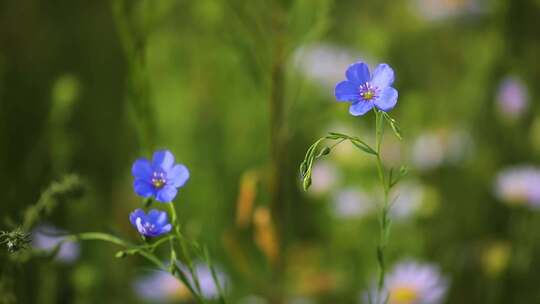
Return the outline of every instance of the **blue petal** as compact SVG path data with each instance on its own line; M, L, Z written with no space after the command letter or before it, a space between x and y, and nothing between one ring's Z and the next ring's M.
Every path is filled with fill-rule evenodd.
M343 81L339 83L338 83L335 88L335 96L338 101L356 101L360 100L360 97L358 84L356 84L350 81Z
M132 169L132 174L135 178L142 179L150 179L151 176L153 171L150 163L147 159L141 158L136 160L133 164Z
M147 220L153 224L160 226L167 224L167 214L166 212L155 209L153 209L149 211L147 218Z
M368 65L362 62L358 62L349 66L349 67L346 72L346 76L348 80L359 85L367 82L370 80L370 76L369 69Z
M130 213L129 219L132 225L135 226L136 226L136 219L140 217L144 217L145 215L144 211L141 209L137 209Z
M374 107L373 102L369 101L360 101L355 103L354 103L350 106L349 110L350 114L354 115L355 116L359 116L363 115L369 111Z
M167 213L162 211L159 215L155 220L155 224L162 226L168 223Z
M142 219L141 217L137 217L135 221L135 225L137 229L140 234L146 235L146 230L143 225L142 223Z
M162 212L156 209L152 209L148 212L146 220L154 224L155 224L156 221L159 216L160 216L161 213Z
M153 154L152 163L152 167L155 169L161 169L166 171L170 169L173 165L174 163L174 157L172 153L168 150L159 150L161 151L157 151Z
M147 198L154 195L155 194L155 190L151 184L144 180L138 179L134 181L134 190L138 195L142 197Z
M173 186L167 185L161 189L157 192L156 200L161 202L166 203L173 201L177 193L177 189Z
M186 182L189 179L190 175L189 171L186 166L185 166L181 164L177 164L170 170L167 173L168 184L169 184L175 187L182 187Z
M398 97L398 93L397 90L391 87L386 87L382 92L381 96L374 102L376 107L385 112L390 110L394 108L397 102Z
M388 65L386 64L381 64L374 70L373 75L373 77L371 81L371 84L379 89L383 89L390 86L394 81L394 72L392 68Z
M160 231L159 234L159 235L167 233L171 231L172 227L172 225L170 224L166 224L168 225L163 226Z

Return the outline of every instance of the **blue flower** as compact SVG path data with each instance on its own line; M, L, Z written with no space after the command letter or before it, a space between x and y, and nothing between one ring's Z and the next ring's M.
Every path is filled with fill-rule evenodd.
M398 96L398 91L391 86L394 81L394 71L388 64L381 64L373 71L373 75L371 75L367 64L360 61L349 66L346 72L346 76L347 80L341 82L336 85L335 92L336 99L339 101L344 101L352 103L349 109L350 113L355 116L363 115L372 109L374 106L381 110L386 112L392 109L396 105Z
M177 194L177 188L182 187L190 177L188 169L183 164L174 164L175 160L173 154L167 150L155 151L151 163L149 160L142 158L135 161L132 167L132 174L135 178L133 186L135 191L138 195L146 198L153 197L158 201L166 203L172 201Z
M131 213L129 218L131 223L138 231L142 235L148 237L156 237L169 232L172 227L168 221L167 212L151 209L147 215L142 209L136 209Z

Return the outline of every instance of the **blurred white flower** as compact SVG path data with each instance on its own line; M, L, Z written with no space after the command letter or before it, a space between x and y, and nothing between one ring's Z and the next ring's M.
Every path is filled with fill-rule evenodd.
M133 284L133 289L138 296L144 300L151 302L166 302L175 299L185 299L188 295L187 289L181 284L179 280L167 272L161 271L157 271L147 275L136 279Z
M195 263L194 267L198 277L203 296L209 299L218 298L219 294L219 290L214 281L211 270L205 265L201 263ZM226 276L218 267L214 266L216 276L220 286L225 290L228 281Z
M471 154L473 147L473 140L469 133L463 130L440 129L426 132L417 137L413 143L412 148L411 162L418 170L425 171L434 169L446 164L456 164L466 159Z
M390 202L392 202L392 206L390 212L393 218L398 219L406 219L418 212L421 207L424 200L425 194L425 190L423 186L417 182L413 182L407 181L398 183L390 192Z
M148 301L157 302L167 302L171 300L186 299L190 298L189 290L176 278L167 272L157 271L142 277L135 280L133 286L135 293L142 298ZM219 296L218 289L214 282L210 269L201 263L194 263L194 269L198 277L203 297L209 299L213 299ZM216 269L216 274L222 288L225 288L226 280L226 276L218 269ZM195 286L192 278L187 268L183 265L181 265L182 270L185 272L192 285Z
M312 183L308 193L314 196L320 196L327 193L338 183L339 179L339 173L337 168L329 162L325 161L318 161L313 165L312 172Z
M305 75L308 79L312 80L325 87L325 91L329 87L333 88L344 76L344 72L350 64L360 60L360 56L347 49L328 43L317 43L304 46L296 50L293 58L295 66L297 66L301 73Z
M387 275L384 288L385 294L377 294L376 288L370 291L370 294L364 294L363 298L366 303L369 296L371 295L372 303L382 303L387 293L389 293L389 297L388 304L438 304L443 302L448 287L448 283L447 279L443 277L439 269L436 265L420 263L413 261L407 261L399 263L395 266L392 272Z
M497 109L500 116L506 119L514 120L520 117L527 109L529 105L529 94L526 85L518 78L512 76L508 76L502 81L499 87L496 100L497 104Z
M522 165L503 169L497 176L495 183L495 193L498 198L503 201L510 204L527 204L535 208L540 208L540 168L528 165Z
M352 188L347 188L336 192L332 201L332 210L335 217L342 219L362 217L372 211L374 207L374 204L369 196L365 193L359 190Z
M51 251L55 249L57 245L65 239L62 235L66 235L66 232L49 225L41 225L32 230L32 247L40 250ZM61 246L55 257L56 261L67 264L75 262L78 258L80 254L80 248L79 244L73 241L64 241Z

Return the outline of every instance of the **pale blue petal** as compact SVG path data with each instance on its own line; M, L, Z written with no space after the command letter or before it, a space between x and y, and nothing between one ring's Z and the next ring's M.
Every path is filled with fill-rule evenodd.
M397 102L398 97L398 93L397 90L391 87L387 87L382 91L381 95L378 99L374 101L376 107L383 111L389 111L394 108Z
M369 101L359 101L357 102L352 104L349 109L350 114L351 114L355 116L359 116L363 115L368 112L374 107L373 102Z
M159 190L157 192L156 200L163 203L168 203L174 200L174 199L177 194L177 190L174 186L166 185L166 186Z
M160 235L166 233L170 232L172 228L172 225L170 224L166 224L168 225L163 226L160 231L159 233Z
M145 215L144 211L141 209L137 209L130 213L129 219L132 225L136 226L136 219L140 217L144 217Z
M374 70L373 75L371 82L371 84L379 89L386 89L384 88L391 86L394 81L394 72L392 68L387 64L379 64L377 68Z
M186 182L189 179L190 175L189 171L186 166L185 166L181 164L177 164L170 170L167 173L168 184L169 184L175 187L182 187Z
M156 219L155 218L155 223L160 226L163 225L164 225L168 222L167 213L165 212L160 212L160 213Z
M157 151L153 154L152 163L152 167L155 169L159 169L159 168L165 171L169 170L174 164L174 157L172 153L168 150L159 150L161 151Z

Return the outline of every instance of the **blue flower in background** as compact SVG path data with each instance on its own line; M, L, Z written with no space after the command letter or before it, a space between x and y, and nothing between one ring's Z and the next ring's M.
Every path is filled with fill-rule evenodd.
M135 178L134 183L134 189L137 194L146 198L151 197L155 197L157 201L166 203L173 201L177 193L177 188L182 187L190 177L188 169L183 164L174 164L175 160L173 154L167 150L155 151L151 163L149 160L142 158L135 161L132 167L132 174Z
M142 235L149 237L156 237L169 232L172 227L168 221L168 217L166 212L153 209L147 214L141 209L137 209L131 213L129 218L131 223L138 231Z
M368 65L362 62L358 62L349 66L346 72L346 76L347 80L341 82L336 85L335 92L336 99L339 101L344 101L352 103L349 109L350 113L355 116L363 115L372 109L374 106L381 110L386 112L392 109L396 105L398 96L398 91L391 86L394 81L394 71L388 64L381 64L374 70L371 76Z

